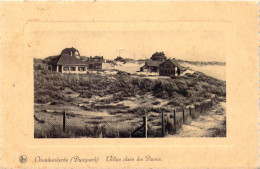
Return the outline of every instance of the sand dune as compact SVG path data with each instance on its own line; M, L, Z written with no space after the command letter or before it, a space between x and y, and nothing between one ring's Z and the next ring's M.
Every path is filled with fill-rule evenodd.
M220 80L226 81L226 66L216 65L208 65L198 66L186 63L183 63L182 66L188 67L192 69L192 70L199 71L209 76L216 78Z
M226 66L218 65L204 65L198 66L200 65L195 65L187 63L181 63L182 66L191 68L192 70L201 72L209 76L216 78L220 80L226 81ZM116 69L122 71L124 71L130 73L135 73L141 69L139 68L145 64L133 63L127 63L123 64L123 63L118 62L116 63L118 64L113 67L112 68L110 64L107 64L103 67L106 69ZM155 74L150 74L153 75Z

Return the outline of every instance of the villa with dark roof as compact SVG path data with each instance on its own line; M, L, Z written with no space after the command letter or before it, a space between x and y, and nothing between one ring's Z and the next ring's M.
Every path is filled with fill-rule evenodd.
M178 77L183 71L183 69L178 62L174 59L167 59L166 61L160 64L158 70L159 68L159 75L161 76L165 76L176 75L177 73Z
M183 71L183 69L175 59L167 59L167 58L164 53L165 52L155 52L150 59L150 61L146 62L145 65L140 68L140 71L148 72L153 73L159 74L161 76L165 76L176 75L177 73L178 77Z
M49 70L64 73L86 73L87 71L88 64L85 62L79 59L79 57L80 55L78 50L72 47L73 48L66 48L63 50L62 50L61 54L51 59L50 63L49 64Z
M157 73L159 72L159 68L158 70L160 64L164 62L167 58L164 53L165 52L156 52L151 56L150 61L146 62L145 65L140 68L140 71L151 72Z

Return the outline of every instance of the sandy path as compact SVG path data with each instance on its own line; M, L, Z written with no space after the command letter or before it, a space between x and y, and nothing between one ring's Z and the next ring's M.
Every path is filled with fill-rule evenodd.
M223 123L225 119L226 115L226 104L225 102L221 102L220 104L214 106L214 109L209 113L205 115L202 115L195 120L193 120L190 124L186 125L183 125L181 129L177 131L178 132L174 135L169 135L169 137L209 137L215 134L213 133L216 132L216 129L223 127Z

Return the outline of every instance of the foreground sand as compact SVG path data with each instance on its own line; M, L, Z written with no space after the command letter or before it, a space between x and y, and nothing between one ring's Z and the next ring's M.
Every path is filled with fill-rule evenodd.
M223 128L225 128L226 108L226 103L224 102L219 102L221 103L214 106L212 111L211 111L205 115L201 115L195 120L191 121L191 123L189 124L184 124L180 130L179 129L175 135L168 135L168 137L209 137L213 136L216 137L223 136L216 132L218 132Z

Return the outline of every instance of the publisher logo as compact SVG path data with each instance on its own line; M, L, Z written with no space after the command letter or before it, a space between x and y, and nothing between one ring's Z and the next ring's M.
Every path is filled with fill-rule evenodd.
M26 163L27 161L27 156L25 155L21 155L19 158L20 163Z

